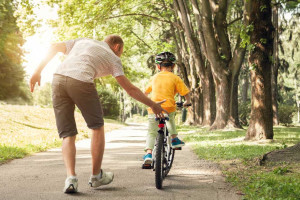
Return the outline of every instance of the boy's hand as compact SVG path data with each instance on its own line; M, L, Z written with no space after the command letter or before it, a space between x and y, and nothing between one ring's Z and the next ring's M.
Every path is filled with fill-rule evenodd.
M163 112L167 113L168 115L168 112L164 109L161 107L161 104L165 102L167 100L162 100L164 101L157 102L152 105L154 106L151 106L151 108L153 112L156 116L158 118L164 118L164 116Z
M35 85L37 82L40 87L41 76L40 73L36 72L32 75L32 76L29 83L30 85L30 89L32 93L34 90Z

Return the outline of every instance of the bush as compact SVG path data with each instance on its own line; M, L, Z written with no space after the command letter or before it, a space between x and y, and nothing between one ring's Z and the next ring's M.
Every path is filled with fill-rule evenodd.
M239 117L241 125L245 126L249 125L250 114L251 110L251 106L250 102L246 101L248 102L243 102L239 103L238 107L239 113Z
M280 104L278 107L279 122L285 125L286 126L292 123L293 122L292 118L293 120L293 115L295 114L296 110L297 109L293 106L285 104Z
M104 116L106 117L110 117L114 118L118 117L119 113L120 107L118 100L115 94L114 94L110 91L107 89L103 87L99 88L97 88L98 96L99 96L103 111Z

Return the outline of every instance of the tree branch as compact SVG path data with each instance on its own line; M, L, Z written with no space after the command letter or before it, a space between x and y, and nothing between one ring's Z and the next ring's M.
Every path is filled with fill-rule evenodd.
M239 17L237 18L232 21L228 23L227 22L227 26L229 26L238 21L242 19L244 17Z
M110 19L123 17L130 16L141 16L151 18L159 21L166 22L170 23L172 21L168 20L164 20L160 18L153 16L141 13L127 13L129 14L117 15L113 16L105 18L104 18L105 20Z
M146 14L140 13L127 13L129 14L117 15L105 18L102 19L107 20L117 18L132 16L141 16L150 18L154 19L158 21L169 23L170 23L179 28L182 29L182 27L178 24L175 22L171 22L173 21L167 20L161 19L161 18Z
M142 42L151 50L153 49L142 39L134 32L131 30L129 31L135 36Z

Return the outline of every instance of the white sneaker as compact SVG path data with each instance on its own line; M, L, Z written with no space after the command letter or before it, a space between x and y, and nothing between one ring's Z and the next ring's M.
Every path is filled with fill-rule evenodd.
M73 176L70 176L66 178L65 182L65 186L63 192L66 193L75 193L77 192L78 184L78 180L77 178Z
M114 177L114 174L111 172L103 172L103 170L101 170L101 177L98 176L100 175L91 175L89 182L89 185L92 187L98 187L102 185L106 185L112 182Z

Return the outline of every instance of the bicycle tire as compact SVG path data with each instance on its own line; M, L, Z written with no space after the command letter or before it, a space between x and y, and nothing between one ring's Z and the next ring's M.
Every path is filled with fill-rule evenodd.
M166 171L165 170L165 175L166 177L171 169L174 159L175 154L175 150L173 149L171 149L170 153L167 159L168 159L167 164L168 162L168 167Z
M157 142L155 160L155 180L156 188L161 190L164 177L164 133L159 132L157 136Z

